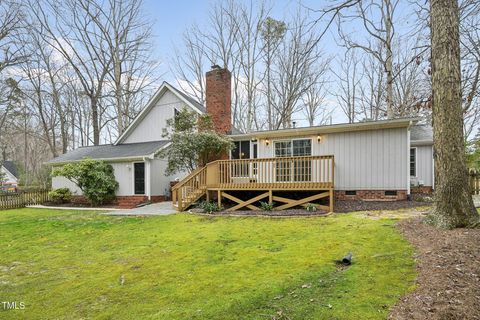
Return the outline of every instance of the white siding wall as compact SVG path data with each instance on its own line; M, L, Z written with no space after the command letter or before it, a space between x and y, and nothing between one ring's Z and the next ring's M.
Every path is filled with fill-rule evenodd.
M4 181L7 184L17 184L17 178L14 176L7 170L1 166L0 167L0 171L4 173L5 174L3 183Z
M317 141L317 136L305 137L312 139L312 155L335 155L335 190L406 190L409 182L407 169L408 163L407 128L398 128L396 129L389 129L353 132L337 133L322 135L321 143ZM263 139L258 141L259 158L274 157L273 144L278 139L271 139L268 147Z
M429 145L419 146L413 147L417 149L416 154L416 173L415 180L416 180L426 186L433 186L433 146Z
M150 170L151 194L152 196L163 195L168 195L170 182L177 178L181 179L186 176L186 173L181 173L170 176L165 176L165 170L167 165L166 160L159 159L150 160ZM133 174L133 162L117 162L111 164L114 169L115 178L119 184L116 194L118 196L125 196L134 195ZM52 188L54 189L66 187L70 189L75 195L82 195L81 191L74 183L63 177L54 177L52 180ZM146 176L146 182L147 184L149 179ZM148 174L147 169L147 163L146 166L146 174ZM146 185L146 193L148 189Z
M119 183L119 187L116 192L116 196L120 196L133 195L133 163L129 162L119 162L117 163L111 163L112 167L113 167L116 181ZM78 195L82 194L81 190L71 181L63 177L52 177L52 189L63 188L65 187L70 189L74 194Z
M180 180L185 177L188 173L179 173L172 175L166 177L165 172L167 165L167 161L162 159L156 159L151 161L151 184L152 182L151 188L153 196L158 195L164 195L169 196L170 188L170 182L178 178Z
M126 138L122 143L135 143L162 140L163 128L165 128L167 120L174 117L174 109L181 110L189 107L170 91L167 91L157 102L156 104L130 134Z

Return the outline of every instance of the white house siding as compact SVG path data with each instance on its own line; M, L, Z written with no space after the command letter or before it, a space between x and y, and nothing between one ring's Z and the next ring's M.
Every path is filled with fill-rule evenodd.
M167 128L167 120L173 118L175 108L179 111L185 108L189 108L187 105L171 92L167 91L156 103L148 113L143 120L139 122L139 123L126 138L122 143L133 143L162 140L163 128Z
M186 174L182 173L171 176L165 176L165 170L167 166L166 160L160 159L156 159L152 160L147 160L150 166L149 170L146 162L145 174L150 176L145 178L146 188L146 193L148 193L148 180L151 183L150 196L169 195L170 182L177 178L181 180ZM114 162L109 164L113 166L116 181L119 183L119 187L116 192L116 196L129 196L134 195L133 174L134 162ZM54 177L52 180L52 188L54 189L68 187L75 195L82 195L81 191L74 183L63 177Z
M1 166L0 167L0 171L4 173L5 174L3 183L4 182L6 184L17 184L17 178L14 176L7 170ZM1 180L0 182L2 182Z
M423 183L424 186L433 186L433 147L430 145L423 145L417 146L412 148L416 148L416 176L414 177L416 181L421 184Z
M335 133L321 135L321 141L317 142L317 136L302 137L312 139L312 155L335 155L335 190L406 190L409 182L407 170L408 164L408 149L407 128L395 128L378 130ZM289 138L283 139L271 138L267 147L264 139L258 140L258 148L259 158L274 157L274 142L280 140L289 140Z
M188 174L184 173L178 173L173 175L167 176L165 175L165 171L167 167L167 161L163 159L155 159L151 161L151 190L153 196L158 195L162 195L169 196L170 190L170 182L176 180L176 179L181 180Z
M114 170L115 179L119 183L119 187L116 192L116 196L124 196L133 195L133 162L115 162L111 164ZM72 182L64 177L52 177L52 189L63 188L69 188L73 194L78 195L82 195L81 190Z

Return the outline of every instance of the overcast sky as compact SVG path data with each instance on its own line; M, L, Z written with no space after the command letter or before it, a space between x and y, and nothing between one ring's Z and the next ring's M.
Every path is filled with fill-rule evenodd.
M217 1L211 0L175 0L171 1L149 0L144 0L145 11L148 16L154 23L154 39L155 53L162 63L161 65L162 79L175 84L176 82L174 75L170 71L171 62L170 60L173 55L175 44L180 48L182 35L186 28L196 22L200 26L208 20L208 14L210 6ZM412 7L407 0L401 0L397 12L397 18L395 22L398 32L404 35L408 33L408 29L410 29L416 18ZM320 46L326 55L331 58L330 68L337 68L335 58L343 54L344 50L335 42L336 32L335 24L333 25L321 41ZM288 20L287 17L297 10L300 2L297 0L277 0L272 2L272 10L270 16L278 20ZM325 8L332 4L333 0L302 0L300 4L304 7L317 10ZM347 118L341 111L333 113L333 122L345 122ZM358 31L362 29L362 26L350 25L351 32L355 33L355 37L363 37ZM335 98L327 96L328 104L336 104ZM314 18L320 14L312 12L310 17ZM339 109L332 105L333 110ZM256 0L251 0L254 6ZM304 120L298 119L301 123Z

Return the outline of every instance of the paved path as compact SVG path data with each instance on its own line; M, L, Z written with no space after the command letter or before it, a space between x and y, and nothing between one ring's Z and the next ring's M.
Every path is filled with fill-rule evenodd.
M127 216L136 216L159 215L167 215L176 213L177 211L172 208L172 202L168 201L169 202L165 202L155 203L138 208L128 209L117 210L109 212L103 213L102 214L110 215Z
M120 210L122 209L110 208L106 207L102 208L103 207L98 208L94 207L68 207L54 206L34 205L29 205L26 207L30 208L47 209L64 210L68 210L87 211L109 211Z

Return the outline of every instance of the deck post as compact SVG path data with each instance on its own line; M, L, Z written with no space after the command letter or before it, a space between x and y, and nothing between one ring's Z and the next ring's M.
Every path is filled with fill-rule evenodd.
M178 206L178 211L182 211L183 210L183 206L182 191L183 190L179 189L176 191L178 192L177 196Z
M210 193L208 189L206 191L206 201L209 202L210 202Z
M333 212L334 208L334 195L333 188L330 188L329 195L330 211L331 212Z
M272 205L273 201L273 193L271 189L269 191L269 204Z
M222 204L221 203L222 194L221 190L218 190L217 192L217 196L218 206L220 210Z

